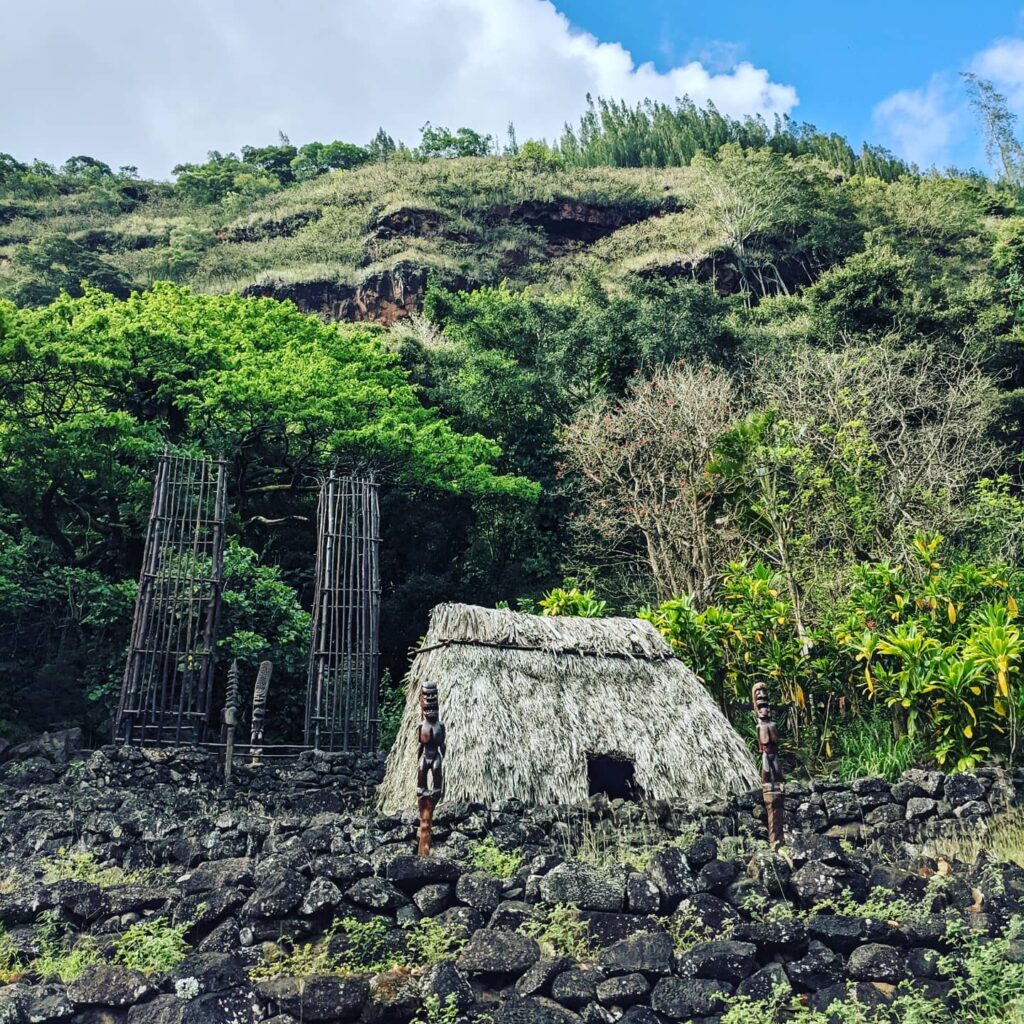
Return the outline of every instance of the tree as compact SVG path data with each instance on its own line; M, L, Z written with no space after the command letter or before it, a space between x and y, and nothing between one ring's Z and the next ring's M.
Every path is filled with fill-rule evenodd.
M212 151L207 162L203 164L184 163L176 165L172 171L176 178L176 191L186 199L198 205L207 205L221 201L234 186L236 176L246 169L233 153L225 155Z
M804 348L759 364L749 387L748 416L721 441L712 468L721 474L729 492L727 521L753 555L770 560L786 579L800 636L806 638L805 600L809 591L814 604L828 604L843 588L845 571L854 563L898 557L918 531L932 528L954 537L974 521L974 484L1001 464L1006 455L991 434L999 399L995 384L972 359L926 348L908 349L881 344L831 352Z
M113 172L109 165L92 157L80 155L71 157L65 162L61 170L63 174L69 177L85 177L93 180L113 176Z
M992 82L981 78L973 72L963 72L962 76L966 81L972 105L978 114L986 139L986 153L991 162L1000 164L1005 181L1015 187L1024 186L1024 149L1015 135L1017 116L1008 109L1006 97L996 90Z
M55 232L47 232L34 239L15 253L5 273L0 273L0 296L7 297L22 306L42 306L54 300L63 292L73 296L82 296L83 285L105 291L122 298L128 294L129 286L122 274L110 263L66 235Z
M470 128L462 127L453 133L447 127L435 126L428 122L423 126L419 150L420 157L429 158L482 157L491 153L494 148L494 141L491 135L483 135Z
M810 284L823 269L851 250L852 241L845 200L819 168L765 149L744 150L730 142L713 158L698 154L693 161L693 203L698 215L706 219L710 245L724 245L734 257L742 291L750 297L779 292L787 295L798 284Z
M351 169L367 162L372 158L370 149L341 141L336 141L328 143L312 142L301 147L291 163L296 179L305 180L335 170Z
M394 139L381 126L366 148L372 160L385 162L397 153L399 148Z
M563 434L564 471L571 476L577 498L574 525L578 542L575 554L580 563L608 574L623 592L635 600L662 600L688 592L705 601L713 591L730 545L712 519L721 491L720 482L706 471L719 440L735 421L733 390L724 372L681 365L655 370L649 379L635 379L622 401L602 400L580 412Z
M282 136L282 144L259 147L243 146L241 152L242 162L258 169L273 177L283 187L295 181L295 174L293 163L299 151Z
M252 555L233 548L229 567L234 596L225 595L225 644L229 653L254 659L267 648L299 673L302 618L293 590L311 574L310 525L318 478L327 468L375 467L385 481L463 502L462 521L478 499L529 505L538 490L527 479L496 473L499 447L480 435L459 433L435 411L425 407L393 355L384 349L374 329L332 326L300 313L290 303L196 294L167 282L122 301L90 288L80 299L64 295L43 310L21 309L0 301L0 506L0 598L17 621L15 635L36 640L8 656L20 679L33 679L42 696L81 678L104 699L113 692L114 667L123 648L132 582L138 574L155 457L167 441L183 451L224 452L229 458L233 535L254 551L281 550L281 572L260 569ZM105 654L85 673L78 661L87 662L97 643ZM405 517L418 519L427 501L412 501ZM4 715L9 691L0 692L0 716ZM87 615L67 602L90 602ZM9 621L0 614L0 636Z

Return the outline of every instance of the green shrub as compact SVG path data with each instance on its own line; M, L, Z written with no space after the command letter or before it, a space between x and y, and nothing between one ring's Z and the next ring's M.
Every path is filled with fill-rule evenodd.
M348 947L340 959L341 972L381 974L406 962L400 953L386 949L386 938L390 927L388 921L381 917L374 917L364 923L352 918L346 918L336 923L348 940Z
M468 940L464 930L459 926L447 926L432 918L423 918L406 926L406 941L413 963L422 966L431 966L439 962L454 960L459 954Z
M0 925L0 985L5 985L10 983L23 973L25 968L22 963L20 954L7 932Z
M488 836L482 840L471 843L468 848L469 861L476 869L487 872L501 879L510 878L519 870L523 863L523 858L521 853L517 851L508 852L501 850L493 839Z
M713 933L704 924L699 915L693 911L689 901L683 900L673 915L661 919L661 925L673 940L673 946L676 953L683 953L695 945L715 938L728 939L732 933L732 922L726 922L721 929Z
M593 952L593 943L588 927L580 917L578 908L570 904L558 904L552 907L539 910L534 918L521 925L518 932L536 940L545 954L553 956L569 956L581 961L589 958Z
M456 994L452 993L448 995L443 1003L436 994L431 995L426 998L420 1011L414 1019L421 1024L456 1024L460 1017L458 1009Z
M126 967L146 973L164 972L170 970L186 958L190 947L183 937L190 924L172 925L166 917L160 916L133 924L117 941L114 948L114 961Z
M840 779L846 781L867 776L880 776L895 782L903 771L927 759L927 749L921 737L895 736L891 719L882 714L875 713L850 719L836 733L836 743L839 755L831 766Z
M571 581L567 581L564 587L551 589L538 603L543 616L564 616L597 618L604 617L607 613L607 602L597 598L593 590L584 591Z
M88 968L100 962L100 952L95 940L87 936L79 937L72 944L70 935L52 912L42 915L37 930L40 952L31 965L31 970L44 980L57 979L66 984L76 979Z
M116 885L129 884L145 884L151 880L152 874L150 870L135 872L126 872L116 865L108 866L101 865L93 852L72 853L61 847L56 858L43 860L40 864L44 873L44 880L49 883L65 880L73 880L92 883L104 888Z
M334 927L318 942L298 945L287 951L275 946L270 953L266 954L262 962L250 969L249 974L253 981L264 981L282 977L302 979L309 977L344 973L343 967L339 960L330 953L329 945L334 933Z

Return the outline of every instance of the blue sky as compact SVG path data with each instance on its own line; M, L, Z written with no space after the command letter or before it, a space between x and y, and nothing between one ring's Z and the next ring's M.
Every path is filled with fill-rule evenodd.
M858 0L854 3L805 0L766 3L761 0L697 1L689 0L558 0L557 6L577 26L601 38L619 40L638 61L652 60L659 70L693 60L731 62L743 59L768 70L773 80L794 85L800 98L792 116L845 135L855 142L879 140L899 146L875 109L895 93L923 90L937 77L936 89L945 91L948 111L962 101L958 72L968 69L975 58L1001 40L1024 38L1024 4L1010 0ZM949 146L937 147L936 153L966 167L984 160L972 118L957 117ZM1003 82L1004 91L1014 92L1011 82ZM1017 83L1024 80L1024 62Z
M1024 0L859 0L855 3L680 0L177 0L171 5L128 0L89 0L90 17L81 18L81 0L34 0L8 4L0 45L0 151L57 162L81 152L161 178L177 163L276 140L281 131L297 144L316 139L367 142L380 126L412 146L426 121L455 128L464 124L502 138L511 119L520 138L557 138L565 121L579 118L587 92L636 102L647 96L667 102L684 93L700 104L711 99L725 114L787 114L852 138L879 142L924 166L980 166L985 158L958 74L974 68L1009 96L1012 108L1024 116Z

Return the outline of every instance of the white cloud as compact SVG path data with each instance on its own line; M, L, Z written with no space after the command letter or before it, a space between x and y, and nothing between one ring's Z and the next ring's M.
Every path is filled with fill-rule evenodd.
M960 125L962 113L952 98L952 91L945 77L936 74L924 88L900 91L888 97L876 106L873 113L873 122L882 142L904 158L924 167L944 164Z
M901 156L925 167L933 165L944 167L953 162L954 156L975 166L985 166L984 146L977 124L976 116L969 106L961 79L952 73L937 73L923 88L902 90L886 98L874 108L873 121L880 140ZM965 68L992 82L1007 98L1009 109L1024 115L1024 38L1003 38L972 57L965 63Z
M971 69L983 78L991 80L1007 97L1009 105L1019 112L1024 110L1024 38L1006 38L998 41L973 59Z
M36 156L54 161L82 151L116 163L136 163L145 173L166 174L176 161L202 158L209 148L230 149L272 141L280 128L296 142L334 138L365 142L380 126L413 145L425 120L454 127L467 125L502 137L509 119L515 122L519 138L559 136L564 121L578 118L587 95L670 101L685 94L699 104L710 100L730 115L790 113L799 101L794 87L773 82L768 72L745 61L715 74L697 60L660 72L650 63L638 64L623 46L577 31L549 0L225 0L178 0L173 4L140 4L133 0L92 0L85 18L79 0L36 0L10 5L0 37L0 63L5 81L27 84L0 90L1 147L23 158Z

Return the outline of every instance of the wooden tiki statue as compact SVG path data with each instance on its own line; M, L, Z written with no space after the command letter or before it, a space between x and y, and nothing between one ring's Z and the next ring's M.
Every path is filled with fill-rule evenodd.
M431 847L433 810L443 794L443 762L445 750L445 729L439 718L439 705L437 685L429 682L422 685L419 698L422 717L418 727L419 757L417 769L417 800L419 815L418 854L423 855L429 853Z
M251 759L249 767L258 767L262 762L264 734L267 700L273 665L271 661L264 661L260 664L255 684L252 709L250 749L251 753Z
M773 719L766 683L758 682L752 686L751 697L757 725L758 748L762 756L761 773L763 798L766 805L769 841L772 847L778 847L784 843L784 777L778 753L779 747L778 729Z

